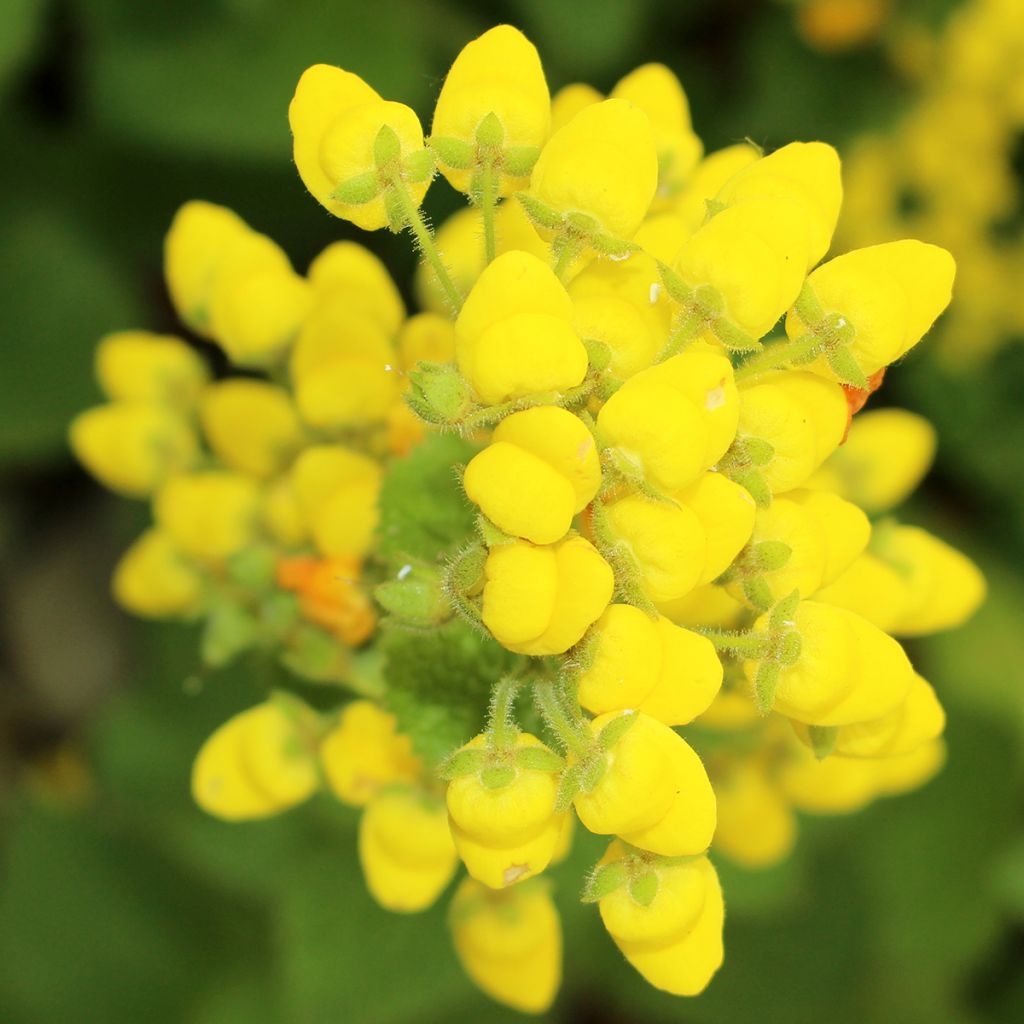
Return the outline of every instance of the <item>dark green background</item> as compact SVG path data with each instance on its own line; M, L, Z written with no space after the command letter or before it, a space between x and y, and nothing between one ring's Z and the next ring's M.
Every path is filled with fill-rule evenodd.
M584 77L603 89L643 60L664 60L682 76L708 149L748 136L771 147L799 137L841 143L860 128L888 122L910 96L876 47L825 58L800 42L785 4L750 0L453 2L314 0L0 0L0 879L0 1020L17 1024L72 1021L210 1024L462 1022L514 1019L473 992L451 953L440 909L410 920L384 914L366 897L354 859L354 815L323 799L273 822L233 828L202 816L188 800L187 771L199 742L227 715L259 698L261 684L250 664L215 675L197 676L197 638L186 628L139 625L115 611L106 593L109 568L146 513L103 494L72 465L63 440L69 417L97 399L90 354L100 333L121 327L175 328L160 277L161 238L177 205L194 196L225 203L285 245L299 268L345 229L306 195L291 164L285 108L301 70L318 60L344 65L428 117L441 77L460 45L496 21L513 21L540 46L552 87ZM571 862L555 872L567 930L566 984L550 1019L593 1023L675 1020L727 1024L962 1024L1024 1020L1024 645L1021 558L1024 551L1024 347L1012 343L976 372L946 375L922 349L889 376L882 399L926 412L941 427L940 461L911 511L976 556L989 574L992 599L966 630L913 646L915 659L937 685L950 713L948 768L929 788L848 819L807 822L798 856L782 869L751 876L723 868L729 906L726 965L705 996L685 1003L654 994L617 955L593 912L575 903L580 877L600 845L582 839ZM78 751L92 776L92 796L83 803L57 797L40 769L55 748ZM404 241L376 235L371 241L406 282L413 266ZM905 4L938 23L951 2ZM438 185L427 202L438 217L452 205L449 191Z

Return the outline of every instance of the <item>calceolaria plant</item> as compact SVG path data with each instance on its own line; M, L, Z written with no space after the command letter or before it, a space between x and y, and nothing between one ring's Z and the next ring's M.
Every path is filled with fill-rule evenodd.
M116 492L152 501L154 524L127 552L113 574L116 599L138 615L202 622L202 660L216 667L254 649L326 688L316 710L285 685L222 725L196 754L193 794L204 811L233 822L275 815L323 790L361 811L358 846L367 886L382 907L410 914L432 905L461 870L449 916L454 947L469 976L495 999L532 1013L549 1007L561 979L562 933L546 870L564 857L579 826L609 842L581 888L626 959L654 986L683 996L702 992L722 962L723 895L709 851L754 867L784 858L794 841L797 812L843 812L924 782L942 763L943 709L896 639L957 626L979 605L985 583L964 555L891 513L927 470L934 442L930 426L908 411L859 411L889 366L917 344L949 302L955 267L944 249L907 239L826 258L841 203L840 160L828 144L795 142L767 155L744 143L703 157L681 85L667 68L650 64L627 75L607 97L579 84L550 97L536 49L516 29L501 25L465 46L447 75L427 137L412 109L381 97L353 72L317 64L302 75L289 110L297 169L310 192L328 211L363 228L410 232L423 259L416 286L423 311L410 315L382 263L355 242L333 243L300 275L275 244L223 208L191 201L176 216L165 243L168 289L185 326L216 343L243 373L214 380L195 348L180 339L133 331L105 337L97 353L98 379L109 400L73 422L71 444L86 467ZM470 204L434 234L420 205L438 171Z

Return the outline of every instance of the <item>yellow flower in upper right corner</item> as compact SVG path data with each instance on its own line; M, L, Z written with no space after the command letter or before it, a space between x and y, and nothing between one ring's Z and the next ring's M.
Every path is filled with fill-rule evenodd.
M902 356L917 344L950 302L955 272L954 259L944 248L909 239L859 249L836 257L815 270L807 279L807 285L814 293L826 314L839 314L855 331L848 349L864 375L868 377ZM793 342L804 336L808 329L795 309L788 314L785 324L787 334ZM834 380L840 380L822 356L811 364L812 371Z

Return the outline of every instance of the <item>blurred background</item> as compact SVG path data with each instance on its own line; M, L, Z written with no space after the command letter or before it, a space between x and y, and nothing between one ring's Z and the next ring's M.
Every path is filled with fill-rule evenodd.
M949 765L922 793L882 802L849 819L807 821L796 857L781 868L750 874L723 866L728 905L726 966L702 998L686 1003L657 995L619 958L593 910L576 904L580 874L598 855L585 840L555 875L567 932L566 985L549 1019L568 1022L971 1024L1024 1021L1024 376L1024 5L1018 0L686 0L670 5L651 0L374 0L0 0L0 597L0 1020L20 1024L69 1020L190 1024L487 1022L517 1019L479 996L462 975L444 931L443 908L411 919L385 914L366 896L355 859L355 815L324 799L272 821L233 827L203 816L190 801L187 774L196 749L217 724L264 692L244 669L199 673L196 636L187 628L131 622L108 598L109 570L147 513L100 491L71 461L64 437L70 416L99 399L90 365L96 339L113 328L177 329L161 281L161 239L178 204L193 196L227 204L283 245L299 268L346 229L306 195L291 163L286 108L300 71L318 61L346 66L428 118L445 69L463 43L498 21L513 21L540 47L552 89L582 78L605 90L636 64L659 59L681 75L708 151L747 137L770 148L794 139L824 139L848 154L846 246L910 234L951 246L961 264L955 312L892 374L874 402L919 410L939 426L939 461L905 517L934 528L981 563L991 583L987 607L961 632L914 644L912 656L948 706ZM407 284L413 263L404 240L374 235L371 242ZM438 187L426 205L440 219L452 194Z

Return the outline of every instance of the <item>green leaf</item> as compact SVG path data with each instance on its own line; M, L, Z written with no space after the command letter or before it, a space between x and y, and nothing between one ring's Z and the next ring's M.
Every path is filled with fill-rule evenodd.
M382 558L400 564L410 557L433 563L445 552L451 552L473 532L474 512L459 486L453 467L470 459L476 448L455 435L433 435L404 458L391 463L383 483L380 502L379 551Z
M387 686L385 703L396 716L400 730L409 735L417 753L429 763L436 764L483 729L487 714L493 682L513 670L518 659L492 640L479 634L461 621L454 621L425 634L391 633L382 641L385 654L384 678Z

